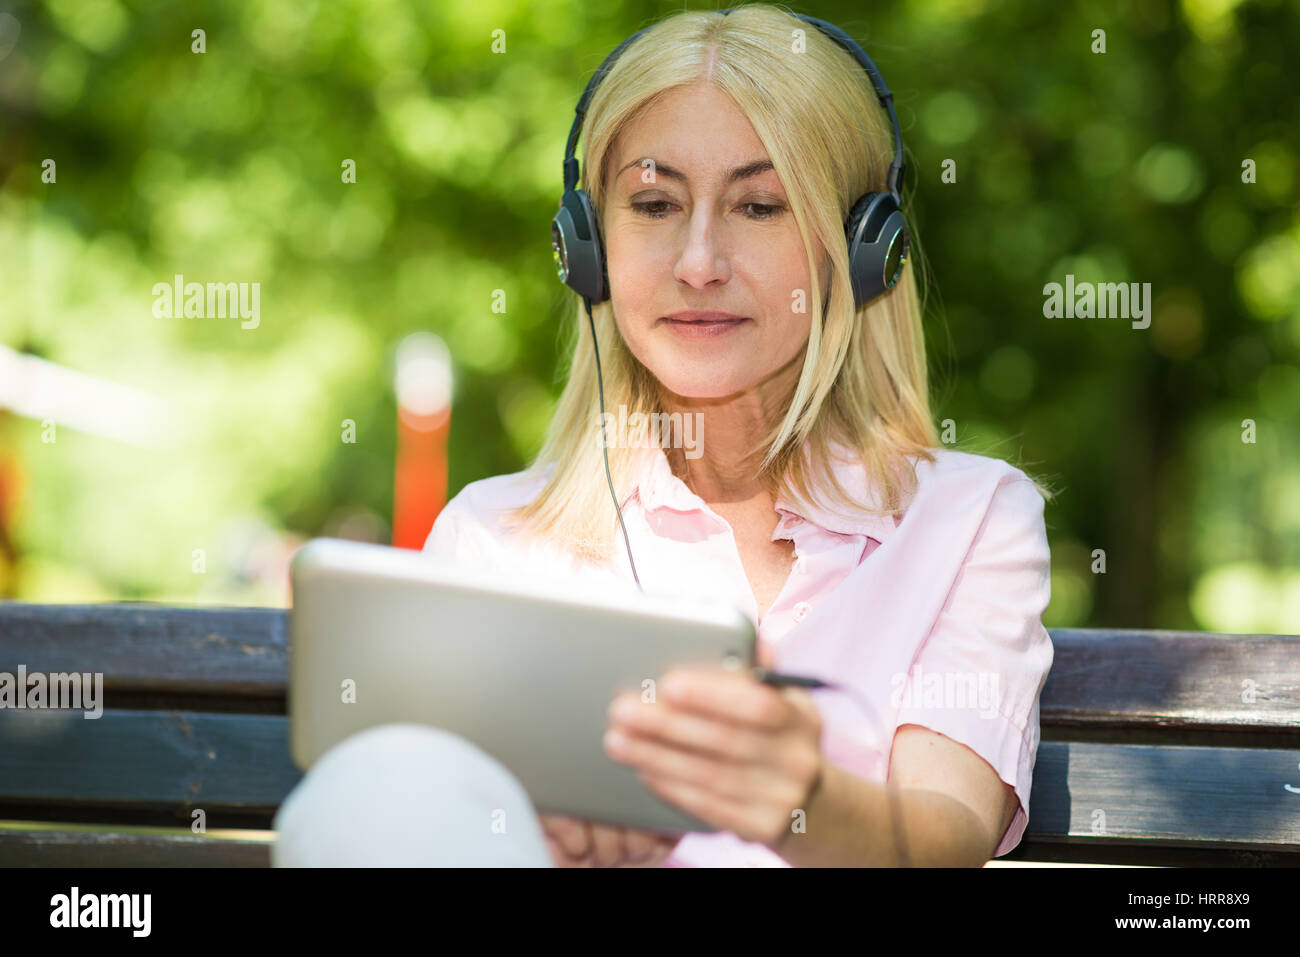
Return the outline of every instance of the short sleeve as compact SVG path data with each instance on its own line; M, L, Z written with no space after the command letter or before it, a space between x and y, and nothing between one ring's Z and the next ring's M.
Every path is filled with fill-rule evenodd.
M1032 482L1020 472L995 487L987 512L929 636L920 646L911 668L895 728L911 723L927 727L967 746L987 761L1005 783L1014 787L1020 805L992 856L1004 855L1018 844L1027 825L1032 774L1039 742L1039 697L1053 659L1053 646L1041 618L1050 598L1050 557L1044 521L1044 500Z

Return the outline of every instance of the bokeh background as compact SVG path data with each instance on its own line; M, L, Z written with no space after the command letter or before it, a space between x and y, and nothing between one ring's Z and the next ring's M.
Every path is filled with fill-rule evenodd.
M231 0L200 4L76 0L0 3L0 596L47 603L113 600L284 605L291 549L317 534L391 542L399 426L394 380L396 348L411 334L436 333L452 357L448 493L478 478L521 469L537 449L561 385L565 291L554 275L548 229L560 195L562 149L582 87L605 55L630 33L680 8L672 3L539 0ZM864 3L829 1L792 8L837 23L866 46L894 91L909 161L910 212L934 278L926 306L936 419L953 421L956 448L1008 458L1058 489L1046 513L1053 560L1048 626L1189 628L1231 632L1300 633L1300 5L1282 0L1157 0L1051 4L1022 0L916 0ZM1150 283L1155 304L1148 330L1121 320L1044 318L1044 284L1077 281ZM260 320L155 316L153 286L180 273L186 281L259 282ZM150 441L154 412L166 412L166 441Z

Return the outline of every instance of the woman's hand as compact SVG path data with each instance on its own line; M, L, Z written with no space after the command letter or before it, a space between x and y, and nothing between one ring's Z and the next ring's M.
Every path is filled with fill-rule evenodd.
M540 818L551 855L557 867L658 867L670 856L679 839L650 832L599 824L563 816L542 814Z
M613 760L635 767L646 786L670 803L720 829L732 832L743 840L761 843L778 852L794 821L804 819L821 782L823 762L820 750L821 718L805 689L777 688L761 683L749 673L716 668L674 669L659 680L654 701L644 703L638 693L626 692L614 698L609 710L611 724L604 741L606 753Z

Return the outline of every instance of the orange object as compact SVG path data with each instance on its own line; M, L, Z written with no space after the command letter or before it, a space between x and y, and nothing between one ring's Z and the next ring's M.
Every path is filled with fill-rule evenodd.
M398 411L393 530L393 546L421 550L435 521L446 502L448 485L448 440L450 428L450 406L428 415L420 414L399 405Z
M12 533L24 484L24 475L17 454L6 454L7 442L0 441L0 599L12 599L17 598L18 550ZM0 429L6 425L11 415L5 410L0 408Z

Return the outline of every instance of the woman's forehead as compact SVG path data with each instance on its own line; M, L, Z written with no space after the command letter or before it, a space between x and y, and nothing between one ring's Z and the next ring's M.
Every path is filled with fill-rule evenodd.
M624 124L611 145L609 161L616 163L615 176L634 166L647 166L650 160L668 178L686 182L695 174L720 177L728 183L772 169L766 148L747 117L728 94L708 84L697 84L672 90L646 105ZM766 169L755 166L766 161Z
M689 186L703 173L710 179L718 179L725 185L757 177L774 169L773 162L765 154L727 169L721 157L705 157L706 166L702 168L696 163L692 163L690 168L674 166L651 155L634 157L617 169L616 174L621 175L627 170L638 169L650 171L657 177L661 176Z

